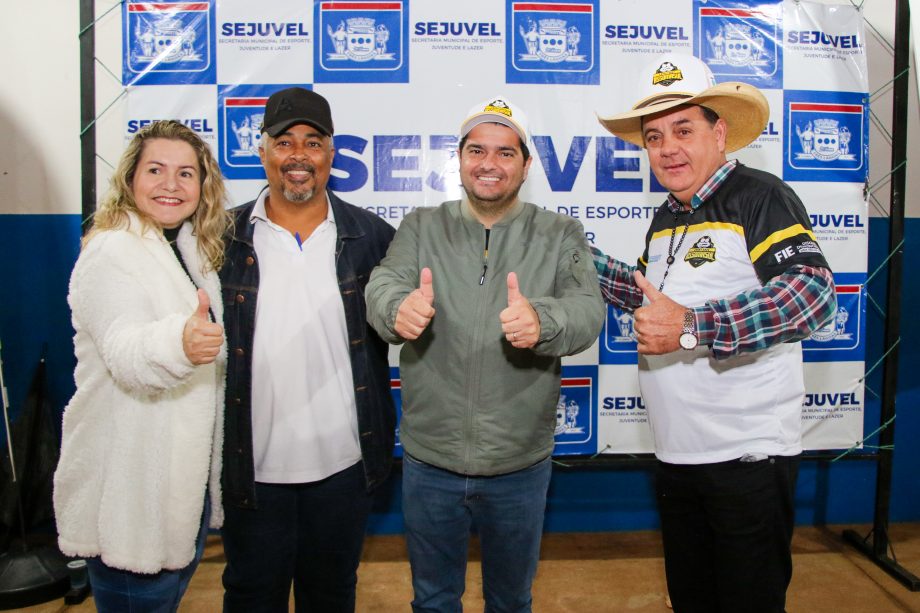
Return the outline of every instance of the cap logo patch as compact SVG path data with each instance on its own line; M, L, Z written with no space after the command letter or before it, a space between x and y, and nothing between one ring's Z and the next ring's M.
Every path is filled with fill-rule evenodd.
M671 62L666 61L661 64L652 77L652 84L655 85L669 86L675 82L683 80L683 76L681 70Z
M495 113L504 115L510 117L512 116L512 112L507 103L500 99L496 99L490 103L484 108L483 112L488 113Z

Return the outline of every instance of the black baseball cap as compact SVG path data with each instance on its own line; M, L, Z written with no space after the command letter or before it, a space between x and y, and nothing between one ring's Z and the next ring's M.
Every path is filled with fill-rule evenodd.
M274 137L296 124L308 124L327 136L333 136L334 130L330 107L328 101L322 96L316 92L299 87L293 87L275 92L269 97L265 107L265 112L261 131L266 133L270 136Z

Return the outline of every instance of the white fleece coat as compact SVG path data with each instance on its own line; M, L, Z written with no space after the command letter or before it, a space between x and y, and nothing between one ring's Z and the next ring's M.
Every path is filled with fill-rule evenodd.
M61 550L69 556L99 556L107 566L143 573L182 568L192 561L206 493L211 496L211 528L223 525L220 485L226 355L226 340L215 363L194 367L183 352L182 335L186 321L198 306L197 292L166 241L157 231L143 232L136 217L128 229L101 232L82 250L71 277L69 297L75 334L76 392L64 412L62 451L54 479L54 504ZM191 276L208 293L213 314L220 323L223 311L218 276L213 272L202 275L200 257L190 223L183 224L177 242Z

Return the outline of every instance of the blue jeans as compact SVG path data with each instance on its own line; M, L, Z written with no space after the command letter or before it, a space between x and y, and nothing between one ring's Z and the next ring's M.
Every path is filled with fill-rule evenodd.
M176 611L203 554L210 514L210 501L206 492L201 525L197 538L195 555L193 559L186 567L176 570L165 570L152 574L142 574L106 566L98 556L87 559L87 568L94 600L98 613L163 613Z
M350 613L354 611L358 568L372 497L367 491L363 465L360 461L355 465L318 482L299 484L255 484L257 508L251 509L227 505L222 535L227 564L223 576L225 613L287 613L292 581L294 586L295 610L299 613Z
M551 459L547 458L530 467L509 474L487 477L467 476L443 470L404 455L403 470L403 507L407 543L415 597L411 608L417 613L427 612L450 613L462 611L461 598L465 588L468 544L472 525L476 526L481 541L483 593L486 613L530 612L532 603L531 589L538 562L547 492L551 474Z

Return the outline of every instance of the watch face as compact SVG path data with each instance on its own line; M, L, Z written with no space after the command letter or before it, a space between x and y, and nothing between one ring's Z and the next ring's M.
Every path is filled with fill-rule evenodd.
M698 337L691 333L683 333L679 338L679 343L682 348L687 350L694 349L698 344Z

